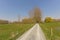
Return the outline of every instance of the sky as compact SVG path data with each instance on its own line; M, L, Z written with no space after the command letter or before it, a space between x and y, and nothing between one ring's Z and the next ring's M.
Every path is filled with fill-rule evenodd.
M24 17L28 17L28 14L30 10L34 9L35 6L39 7L42 12L42 18L44 19L46 17L59 18L60 18L60 0L0 0L0 19L12 21L17 21L18 19L18 15L20 15L20 19L23 19Z

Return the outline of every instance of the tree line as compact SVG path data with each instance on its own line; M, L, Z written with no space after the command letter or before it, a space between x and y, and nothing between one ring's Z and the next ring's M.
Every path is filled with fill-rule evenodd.
M52 22L60 22L60 20L54 19L50 17L46 17L43 22L42 19L42 13L40 9L41 8L36 7L32 10L30 10L28 14L29 14L29 18L25 18L21 20L23 21L20 21L20 16L17 17L19 17L18 20L19 21L13 22L11 23L36 23L47 22L45 23ZM8 24L9 22L5 20L0 20L0 24Z

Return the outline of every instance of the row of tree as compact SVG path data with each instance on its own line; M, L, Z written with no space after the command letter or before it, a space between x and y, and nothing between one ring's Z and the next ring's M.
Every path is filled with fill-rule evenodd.
M29 18L26 18L22 19L22 22L20 22L20 16L17 17L19 17L17 22L12 22L15 23L41 23L42 21L42 15L41 10L37 7L36 6L33 10L29 11ZM57 21L55 20L50 17L46 17L44 21L45 22L50 22ZM8 21L4 20L0 20L0 24L5 24L10 23Z
M19 23L19 22L22 23L34 23L38 22L38 23L42 22L41 17L41 12L39 8L37 7L36 6L33 10L29 11L28 15L29 13L29 19L27 16L25 19L25 16L23 20L22 18L22 22L20 22L20 16L18 16L18 22L16 22L14 23Z
M6 20L0 20L0 24L7 24L10 23Z
M41 21L41 12L39 8L37 7L36 6L33 10L29 11L28 15L29 13L29 18L24 18L22 21L22 23L36 23L36 22L40 23Z
M21 21L23 22L17 22L19 21L15 22L12 23L18 23L16 24L21 23L36 23L37 21L40 22L47 22L45 23L52 22L60 22L60 20L51 18L52 17L46 17L44 21L36 20L33 18L25 18ZM8 24L9 22L10 21L4 20L0 20L0 24Z
M29 18L25 18L21 20L23 21L21 22L20 23L38 23L44 22L42 20L42 15L41 10L37 7L36 6L33 10L29 11L28 15L29 13ZM50 17L46 17L44 21L45 22L56 22L56 20L55 20ZM18 19L18 22L14 22L16 23L19 23L19 20L20 20L20 16Z

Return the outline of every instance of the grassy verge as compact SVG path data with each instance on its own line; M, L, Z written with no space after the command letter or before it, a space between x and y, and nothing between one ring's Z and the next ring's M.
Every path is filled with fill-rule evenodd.
M52 22L52 23L42 23L40 25L44 32L47 39L47 40L60 40L60 22ZM52 29L52 32L51 32L51 29ZM53 35L51 36L51 35ZM52 33L52 34L51 34Z
M21 36L21 35L33 26L33 24L18 24L20 25L16 24L0 24L0 40L13 40L10 38L14 38L16 36L17 36L16 39L18 36L17 35Z

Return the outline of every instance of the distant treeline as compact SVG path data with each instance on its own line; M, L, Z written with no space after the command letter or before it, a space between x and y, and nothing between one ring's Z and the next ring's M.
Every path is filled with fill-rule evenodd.
M37 22L34 18L30 19L32 18L24 18L23 20L19 22L19 21L10 22L7 20L0 20L0 24L8 24L9 23L18 24L25 23L23 24L30 23L36 23ZM45 23L52 22L60 22L60 19L54 19L50 17L46 17L44 20L44 21L39 20L38 22L40 23L44 23L45 21Z
M7 24L10 23L6 20L0 20L0 24Z
M55 22L60 22L60 19L54 19L50 17L46 17L43 21L39 20L38 23L44 23ZM12 22L15 23L25 23L23 24L30 23L36 23L37 22L34 18L30 19L32 18L25 18L20 22L16 21L18 22Z
M47 22L45 23L50 22L60 22L60 19L54 19L51 17L46 17L43 21L42 19L42 15L41 10L37 7L35 7L34 10L29 11L28 15L29 13L29 17L25 17L27 18L23 17L25 18L21 20L23 21L20 21L20 16L18 20L18 21L13 22L9 22L5 20L0 20L0 24L4 24L13 23L19 24L20 23L38 23Z

